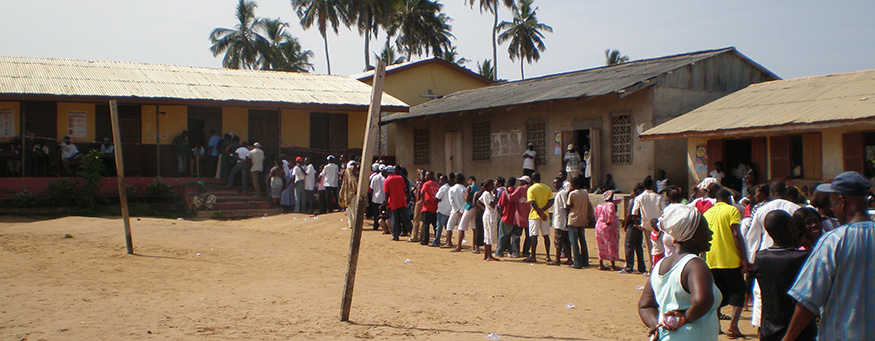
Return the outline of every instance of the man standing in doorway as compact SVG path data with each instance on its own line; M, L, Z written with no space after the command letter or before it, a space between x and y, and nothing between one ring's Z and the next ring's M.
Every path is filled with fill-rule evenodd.
M528 176L532 175L535 171L535 161L537 153L535 150L535 146L533 142L529 142L526 151L522 154L523 160L523 174Z
M186 168L186 163L189 151L187 140L188 132L187 130L183 130L181 134L175 137L172 141L172 146L178 162L177 169L179 175L185 174ZM244 186L245 189L245 183Z
M218 166L219 150L219 144L222 140L222 138L214 129L210 129L209 132L210 135L207 146L209 151L207 162L207 170L206 174L209 176L217 175Z
M248 152L247 157L251 164L250 170L251 174L252 181L255 192L255 197L261 197L261 185L260 187L263 172L264 152L262 151L260 143L255 142L252 149Z
M575 149L574 144L568 144L566 153L563 159L564 167L566 172L566 176L569 181L572 179L581 175L581 170L582 160L580 155Z

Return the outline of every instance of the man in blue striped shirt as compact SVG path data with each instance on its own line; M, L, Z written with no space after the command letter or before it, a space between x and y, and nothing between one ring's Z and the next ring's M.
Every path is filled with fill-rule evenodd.
M794 340L798 334L815 316L819 315L821 320L818 331L818 340L875 340L875 222L871 221L868 214L869 181L857 172L844 172L836 177L832 183L818 186L816 190L829 193L832 208L842 226L822 236L801 271L795 283L787 293L797 301L795 312L784 340Z

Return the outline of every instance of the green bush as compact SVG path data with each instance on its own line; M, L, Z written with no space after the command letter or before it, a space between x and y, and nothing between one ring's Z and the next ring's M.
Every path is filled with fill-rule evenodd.
M146 196L148 200L162 202L166 201L172 198L174 194L172 187L158 177L153 182L146 186Z
M10 204L14 207L22 208L37 207L41 205L43 201L40 195L25 190L15 194L12 199Z
M78 191L76 182L68 178L63 178L49 183L45 195L46 202L51 203L56 206L71 206L76 202Z
M100 151L93 148L90 152L80 159L79 164L79 168L77 175L82 179L83 183L81 192L84 206L93 210L95 200L99 195L100 190L102 186L102 180L104 172L104 167L103 160L100 159Z

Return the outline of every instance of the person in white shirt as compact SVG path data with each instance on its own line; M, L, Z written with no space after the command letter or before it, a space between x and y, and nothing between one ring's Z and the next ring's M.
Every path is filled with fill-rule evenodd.
M767 232L764 227L765 216L770 212L776 210L783 210L792 216L800 206L785 199L787 188L785 183L780 180L773 180L769 186L769 201L756 209L756 212L752 212L751 224L749 229L744 233L744 237L748 252L747 257L749 262L754 263L757 252L773 246L774 242ZM753 309L751 315L751 323L759 328L762 310L762 302L761 295L758 284L754 281L753 296Z
M715 169L710 172L709 176L716 179L718 184L722 185L721 186L725 185L724 182L725 174L723 171L723 167L722 162L718 161L713 165L715 165Z
M654 225L658 219L662 214L666 204L663 196L654 192L654 182L649 176L643 182L645 190L642 194L635 197L631 215L640 217L641 226L640 227L644 233L645 245L651 256L649 260L651 270L654 264L653 257L664 253L664 247L662 243L662 238L657 238L654 242L650 235L654 230Z
M70 165L76 161L81 158L81 154L78 149L76 145L72 143L69 136L65 136L62 143L58 144L61 151L61 155L62 165L65 171L66 175L74 175L70 168Z
M261 196L261 188L260 184L262 179L264 158L265 158L264 153L261 148L261 143L255 142L252 149L247 153L247 157L251 163L250 170L253 186L255 190L255 196L257 197Z
M657 173L656 182L655 180L656 188L656 192L660 194L662 194L668 187L668 179L667 179L665 170L659 170Z
M316 179L316 171L309 158L305 156L304 161L306 175L305 177L304 188L305 198L306 202L304 203L305 207L305 212L309 213L313 213L313 202Z
M449 202L451 206L451 212L448 223L446 226L447 236L447 243L441 246L443 248L452 248L453 246L452 242L453 230L459 223L465 210L466 187L464 186L465 178L463 174L455 174L454 184L450 189L448 195ZM459 231L460 234L459 245L464 237L464 231Z
M553 181L553 186L558 191L554 198L552 226L554 230L554 239L555 257L552 261L545 263L548 265L561 265L561 256L563 248L567 250L566 255L567 260L565 264L570 265L573 263L571 255L571 245L567 228L568 220L568 212L567 208L568 194L571 188L570 182L563 182L560 177L556 177ZM580 173L576 173L574 177L578 177ZM569 175L569 179L573 178Z
M535 145L529 141L526 151L522 154L523 160L523 174L529 176L535 172L535 160L537 153L535 150Z
M322 204L323 208L327 208L327 212L333 212L337 203L338 195L338 182L340 171L338 166L335 162L335 158L332 154L327 157L328 163L323 168L320 176L323 180L323 184L325 187L326 195L322 197Z
M440 187L435 197L438 201L437 212L437 221L435 229L435 238L429 246L436 247L442 245L440 244L442 229L446 228L451 214L452 208L448 198L449 194L450 186L446 175L441 175L439 179Z
M574 148L573 144L569 144L567 147L567 151L563 159L564 167L566 174L567 179L570 180L581 175L581 171L582 161L580 154Z
M380 228L379 222L381 215L378 208L385 202L384 184L385 176L387 175L386 170L384 165L379 165L379 172L375 174L371 177L369 187L372 192L372 201L377 210L373 212L374 222L374 231Z
M304 188L305 181L307 174L306 169L303 164L303 160L301 157L297 157L295 161L295 165L291 171L294 180L295 208L295 213L306 213L307 200Z
M247 193L248 167L247 156L249 152L246 142L243 142L239 148L235 150L234 155L237 161L235 165L230 172L228 186L229 188L233 187L237 174L241 174L242 190L237 193ZM235 139L238 139L235 135Z

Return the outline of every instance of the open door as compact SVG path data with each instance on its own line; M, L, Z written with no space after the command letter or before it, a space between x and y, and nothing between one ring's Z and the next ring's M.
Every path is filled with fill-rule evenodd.
M446 132L444 141L445 143L445 150L444 154L445 158L445 165L447 174L451 173L459 173L464 171L462 165L462 139L461 132Z
M590 186L594 187L602 182L604 175L602 172L602 153L603 149L600 142L602 142L600 129L589 129L590 155Z

